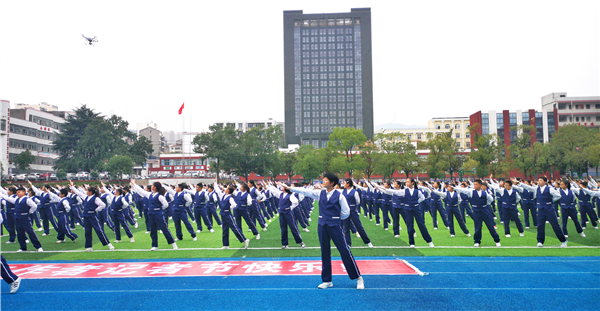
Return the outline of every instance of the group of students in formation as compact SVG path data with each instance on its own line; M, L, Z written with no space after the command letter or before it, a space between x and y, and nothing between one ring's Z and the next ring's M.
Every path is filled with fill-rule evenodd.
M414 226L415 220L423 238L431 247L435 247L424 220L426 212L431 215L434 230L438 230L438 213L443 224L450 232L450 237L455 237L455 219L464 234L471 236L465 221L467 216L474 220L474 247L480 247L482 237L482 227L484 222L497 247L501 247L500 236L496 231L497 211L507 239L511 237L510 226L511 221L515 223L520 236L524 236L524 229L529 229L531 223L537 230L537 247L543 247L545 240L545 225L550 224L562 247L567 247L568 230L567 225L569 218L574 223L577 233L586 238L584 231L589 223L598 230L598 212L594 207L600 208L600 193L597 182L591 176L584 180L563 179L549 182L547 177L541 177L536 181L522 181L515 178L497 181L490 177L487 181L479 179L463 182L433 182L419 181L409 178L404 182L399 181L376 183L366 180L355 186L362 199L360 206L363 210L365 218L369 217L370 221L374 218L378 227L383 219L384 230L388 231L388 224L393 224L394 237L398 238L401 229L399 219L401 215L407 228L410 247L414 247L414 239L417 235ZM521 222L518 207L519 203L524 214L525 227ZM562 217L562 227L558 224Z

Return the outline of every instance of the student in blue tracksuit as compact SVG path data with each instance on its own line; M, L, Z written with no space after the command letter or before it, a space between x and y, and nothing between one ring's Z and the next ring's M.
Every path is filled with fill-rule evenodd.
M364 281L357 266L349 247L346 242L341 223L344 219L348 218L350 214L350 210L347 202L344 196L338 191L334 189L335 185L339 183L339 179L333 172L324 174L322 186L326 189L310 190L299 187L290 188L292 192L299 193L309 196L319 201L319 216L318 233L321 246L322 266L322 272L321 274L323 283L318 286L319 289L324 289L333 286L332 279L331 252L331 244L332 239L339 252L349 277L353 280L357 279L357 289L364 289Z
M144 206L144 219L146 227L146 231L145 234L149 234L151 233L151 229L150 222L148 218L149 201L148 197L143 197L145 196L140 195L136 192L141 198L142 199L142 203ZM151 185L147 185L145 189L148 192L152 192L151 188L152 186Z
M43 251L42 246L32 227L29 214L34 212L37 208L36 203L28 197L26 195L26 190L22 187L16 188L16 197L10 197L4 194L0 194L0 197L8 202L12 203L15 207L14 211L15 225L17 236L20 246L18 252L27 251L27 246L26 241L28 236L34 247L41 252Z
M29 196L38 206L38 210L37 210L33 213L30 214L30 219L32 223L32 227L33 226L34 221L38 229L37 231L43 231L43 226L42 226L40 217L38 212L39 208L40 201L36 196L34 191L30 188L28 194L29 192ZM53 209L53 212L55 212L55 209ZM58 231L57 227L55 229Z
M243 230L242 223L243 218L250 230L256 237L257 240L260 239L260 235L258 231L254 222L250 218L248 210L252 205L252 198L248 192L249 188L246 184L241 184L238 191L233 193L236 202L236 206L234 209L233 214L235 218L237 227L241 230ZM263 228L263 231L266 231L266 228Z
M538 185L534 187L521 183L513 178L513 184L516 184L528 190L536 193L536 197L538 213L537 221L538 221L537 233L538 247L543 247L545 240L545 222L548 221L551 225L557 237L561 243L561 247L567 247L567 241L559 225L553 205L553 201L558 201L561 197L560 192L547 183L547 177L540 177L538 180Z
M235 211L238 207L238 200L234 199L232 196L235 190L232 186L227 187L223 192L215 180L213 195L217 195L220 208L220 214L223 228L222 237L223 249L229 249L229 230L231 230L241 243L244 243L244 248L247 249L249 245L249 240L243 234L241 229L237 225L231 212L232 208Z
M380 224L380 214L379 212L382 207L382 195L381 191L375 189L373 192L373 209L371 213L375 215L376 225L377 226L381 225ZM376 186L381 186L381 184L377 182Z
M208 218L213 229L215 220L217 224L222 227L222 222L219 215L217 213L217 208L219 205L219 200L218 196L214 191L214 186L212 185L207 185L206 189L208 193L207 210Z
M537 213L535 201L535 193L532 192L525 189L524 188L521 194L522 202L522 209L524 213L525 229L529 229L530 225L530 213L531 215L532 224L535 228L537 225ZM531 185L531 181L526 180L524 184Z
M49 222L54 228L58 227L51 204L52 203L50 199L50 186L45 184L42 188L43 191L36 190L36 194L39 198L40 202L40 206L39 210L43 225L44 233L42 236L46 236L50 234L49 231Z
M75 225L77 224L83 226L83 220L81 217L81 206L83 202L72 190L68 197L70 206L71 206L71 210L69 213L69 219L70 227L73 231L74 230L76 229Z
M442 203L442 198L438 194L432 193L431 196L431 215L433 222L434 230L438 230L438 226L437 213L439 212L441 218L445 227L449 229L449 225L446 212ZM434 181L432 189L437 190L441 192L445 192L445 190L440 182Z
M252 220L255 224L257 220L259 224L263 229L269 226L265 220L265 215L262 214L260 208L258 204L258 200L262 198L258 189L254 181L250 181L248 184L250 187L248 191L252 199L252 204L249 208L249 213Z
M369 221L372 221L373 211L374 210L373 203L373 198L374 194L372 190L369 187L368 191L367 189L365 194L366 198L366 205L365 216L369 215ZM366 181L365 184L364 183L363 187L368 187Z
M507 238L511 238L510 231L510 222L514 221L522 238L524 235L524 229L522 224L518 215L517 203L521 198L518 192L522 191L522 187L512 185L512 181L508 180L503 182L503 189L498 182L496 184L491 178L490 181L489 186L497 193L501 203L499 206L500 214L503 221L505 231L505 235Z
M133 211L132 207L132 203L133 201L129 186L126 186L122 188L122 190L124 199L129 203L129 205L124 211L124 216L127 222L135 228L138 228L138 224Z
M562 229L566 239L568 237L567 222L570 217L575 225L576 230L582 237L586 237L586 236L578 220L577 214L576 203L576 199L580 192L579 187L571 189L571 185L568 181L564 180L561 183L561 189L558 190L561 195L561 199L559 201L560 206L562 215Z
M258 185L258 191L259 191L257 203L258 203L259 207L263 214L267 219L270 224L274 216L271 212L266 206L266 202L268 202L267 193L268 192L262 185Z
M382 203L381 206L383 217L383 226L385 231L388 231L388 226L391 222L390 217L390 213L392 213L391 208L392 210L392 195L387 194L383 189L391 189L392 187L390 182L389 181L384 183L384 188L380 189L381 193L381 199Z
M468 230L460 212L459 207L461 203L461 198L459 194L454 190L455 186L451 183L447 185L446 192L439 191L435 189L432 189L432 192L443 198L445 198L446 208L450 230L451 237L455 237L454 217L455 218L464 234L470 237L471 235Z
M104 232L104 223L114 232L115 228L113 221L109 215L111 211L111 206L113 194L102 184L102 188L99 189L101 193L100 198L106 206L102 211L98 212L98 219L100 223L102 229Z
M404 196L394 195L393 192L389 191L391 189L388 185L383 188L377 189L383 192L382 196L385 195L391 197L392 204L390 209L392 214L394 237L399 239L399 232L401 228L399 219L401 215L406 225L406 216L404 208ZM395 181L394 186L395 190L400 190L404 188L399 181ZM371 188L374 186L368 184Z
M68 219L68 215L71 209L68 197L69 193L68 189L64 188L59 191L59 196L60 200L56 205L56 213L59 233L57 237L57 244L65 242L65 236L70 238L74 243L78 237L75 233L72 233L69 227Z
M413 178L408 178L406 181L406 187L403 189L386 189L387 192L391 192L395 196L404 197L405 218L405 222L409 239L409 246L415 248L415 243L414 239L416 231L415 232L414 226L415 220L424 240L428 243L430 247L434 247L431 236L429 234L424 222L424 218L422 214L420 203L425 200L424 194L417 188L417 184ZM382 187L378 186L381 190Z
M493 211L490 205L494 200L494 198L490 193L486 192L483 181L477 179L473 184L473 189L469 188L455 188L454 190L459 193L463 193L468 196L472 207L475 233L474 234L474 246L479 247L481 242L482 234L482 225L485 224L495 242L497 247L501 247L500 238L495 229L495 225L493 219Z
M204 188L203 183L198 183L195 187L195 191L190 189L184 190L191 195L193 200L193 208L196 220L197 231L195 232L199 233L203 231L202 222L203 221L209 231L212 233L214 232L211 221L209 220L207 210L207 204L209 199L208 193Z
M9 239L5 244L14 244L16 240L15 217L14 212L15 208L14 204L4 200L3 201L5 205L6 218L3 224L7 230L9 235ZM17 197L16 192L16 187L9 187L7 192L4 188L0 188L0 193L4 194L10 197L15 198Z
M343 225L346 241L350 247L351 245L351 231L350 226L353 225L356 229L357 238L358 236L364 241L362 242L370 247L374 247L366 232L361 222L360 217L360 204L361 200L358 192L352 179L349 178L345 180L344 189L340 190L346 199L347 202L350 209L350 214L348 218L343 221Z
M183 223L193 239L193 241L197 241L196 233L188 219L187 211L186 206L190 206L193 202L193 201L189 193L183 191L187 186L182 183L177 186L176 190L173 190L167 187L165 188L169 194L173 196L174 199L173 204L174 211L173 216L173 221L175 225L176 231L176 237L175 241L182 240L183 236L181 224L183 221Z
M84 207L83 216L83 223L85 231L85 245L86 251L93 251L92 244L92 230L94 230L103 246L108 246L110 250L114 250L114 246L110 242L106 236L98 219L97 212L99 212L106 208L106 204L99 198L99 190L94 187L88 186L85 194L75 187L71 181L69 181L71 190L82 199Z
M115 243L121 243L121 225L126 233L131 243L135 242L133 235L125 218L124 214L129 203L123 196L124 193L122 189L116 189L114 195L113 195L103 186L104 192L107 194L106 199L108 203L109 201L110 210L109 212L114 221L114 230L116 237Z
M16 293L20 285L21 279L16 275L12 272L4 257L0 255L1 259L1 275L5 282L10 285L10 294L12 294ZM3 224L4 219L2 215L0 215L0 224Z
M295 218L305 232L309 232L311 231L307 228L309 225L308 220L301 209L294 209L293 211ZM301 202L305 199L304 195L297 193L292 194L294 195L299 202ZM302 186L301 185L297 183L293 186L300 187Z
M579 201L580 211L582 222L582 228L585 229L588 221L589 216L589 221L595 229L598 229L598 225L596 215L593 210L592 197L596 196L597 194L589 189L587 181L582 181L579 185L575 182L571 182L572 188L579 188L581 189L577 195Z
M141 188L140 186L136 185L134 179L131 182L131 189L142 196L148 198L148 220L150 224L151 232L152 246L151 250L153 251L158 250L158 231L161 230L167 241L167 243L172 245L173 249L179 249L173 238L163 214L163 212L169 205L165 198L166 191L160 182L154 182L151 187L152 192L148 192Z
M305 248L306 246L302 239L294 216L293 209L299 208L299 200L292 194L290 190L282 187L283 191L281 191L272 185L267 187L273 195L280 197L279 215L280 214L279 220L281 232L282 249L289 249L288 234L288 227L296 243Z
M469 199L467 195L463 193L459 194L461 201L459 205L461 215L466 225L466 217L467 215L472 218L472 214L473 214L469 201ZM467 188L467 184L464 182L460 184L460 187L465 188Z

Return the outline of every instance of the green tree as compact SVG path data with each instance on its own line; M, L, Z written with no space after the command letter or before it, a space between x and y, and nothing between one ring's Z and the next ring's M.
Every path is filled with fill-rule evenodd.
M595 136L591 131L580 125L574 124L569 124L559 128L552 136L552 139L549 143L551 151L559 169L572 172L577 171L587 171L588 168L587 153L586 149L593 144Z
M65 180L66 178L66 176L67 172L63 169L59 169L56 174L58 180Z
M479 163L476 168L476 176L481 177L485 177L490 175L491 172L495 176L506 171L507 167L503 153L505 149L503 144L499 146L498 142L500 141L499 137L495 134L481 135L477 131L479 124L473 124L470 128L471 136L473 140L472 151L468 156Z
M146 162L150 154L154 152L152 144L150 140L144 136L140 136L133 139L133 143L129 146L129 154L132 159L134 163L140 165Z
M364 168L363 172L367 179L370 179L374 171L376 156L377 158L379 147L371 141L366 141L363 145L358 147L360 154L364 161Z
M274 165L277 165L278 150L284 143L282 130L280 126L272 126L267 128L261 127L257 127L253 128L244 134L250 135L254 138L252 141L252 148L247 156L252 157L255 167L255 173L265 176L270 175Z
M398 169L404 172L407 178L411 175L419 171L422 164L420 159L417 154L416 148L406 135L396 132L391 132L389 133L380 133L375 136L376 140L381 147L379 148L385 153L396 153L400 155L397 159Z
M128 156L120 155L116 155L111 157L105 165L105 170L109 172L113 176L119 176L119 178L124 174L131 174L133 171L134 161Z
M216 172L218 182L220 179L221 164L228 159L234 149L234 144L237 139L233 125L223 127L216 124L209 127L209 131L204 133L198 134L193 140L193 144L195 145L194 152L199 153L204 155L204 158L215 159L215 160L211 166L211 171Z
M35 157L28 148L26 150L22 152L14 158L14 162L18 169L25 171L26 171L28 175L30 171L30 165L35 162Z
M294 171L301 175L305 180L310 182L321 175L323 171L323 165L320 159L319 150L324 149L317 149L312 145L303 145L298 149L297 162L293 166Z
M507 149L507 153L511 155L510 162L510 167L523 172L526 178L532 173L534 173L537 163L538 155L535 151L531 142L531 137L530 133L535 130L535 126L520 125L511 127L509 130L517 132L515 139Z
M393 175L398 169L400 158L399 154L395 153L391 153L387 154L383 153L384 154L378 154L376 158L376 163L374 169L375 173L384 177L384 179L392 179Z
M288 180L291 180L292 176L295 175L294 165L297 161L297 157L298 153L297 151L295 152L286 152L280 153L281 164L282 164L280 173L282 173L288 175ZM277 176L272 176L275 177Z
M429 178L440 178L444 176L446 171L450 173L450 178L453 178L453 174L461 168L467 158L463 153L464 151L457 143L453 137L453 130L449 131L451 132L443 133L428 141L427 145L430 151L425 164Z
M361 160L355 160L355 155L353 152L357 150L357 147L363 145L367 139L361 130L347 127L341 128L335 127L329 137L328 148L334 151L341 153L346 163L342 165L339 160L335 161L336 165L335 168L340 168L344 167L349 176L352 176L353 169L361 169L363 161Z
M62 125L61 131L53 142L53 148L59 156L56 162L55 169L64 169L68 171L76 171L80 168L71 160L76 153L76 150L81 138L85 131L92 121L100 117L100 114L95 112L87 107L86 105L83 105L74 110L74 114L66 116L64 123Z

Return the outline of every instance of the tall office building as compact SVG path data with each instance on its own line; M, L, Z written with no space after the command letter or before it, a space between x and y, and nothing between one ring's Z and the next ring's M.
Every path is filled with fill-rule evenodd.
M335 127L351 127L362 130L368 139L372 139L374 130L373 117L372 64L371 39L371 15L370 8L359 8L347 13L305 14L301 11L284 11L284 65L285 87L285 136L288 144L312 144L318 148L326 145L330 134Z

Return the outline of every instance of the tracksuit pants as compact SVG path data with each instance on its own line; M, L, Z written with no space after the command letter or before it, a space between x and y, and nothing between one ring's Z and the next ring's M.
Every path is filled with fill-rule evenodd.
M323 225L319 224L318 229L319 240L321 246L322 268L322 272L321 274L323 282L332 282L331 244L332 240L340 254L343 263L349 276L353 280L360 277L360 272L344 236L341 225L331 225L325 224Z

